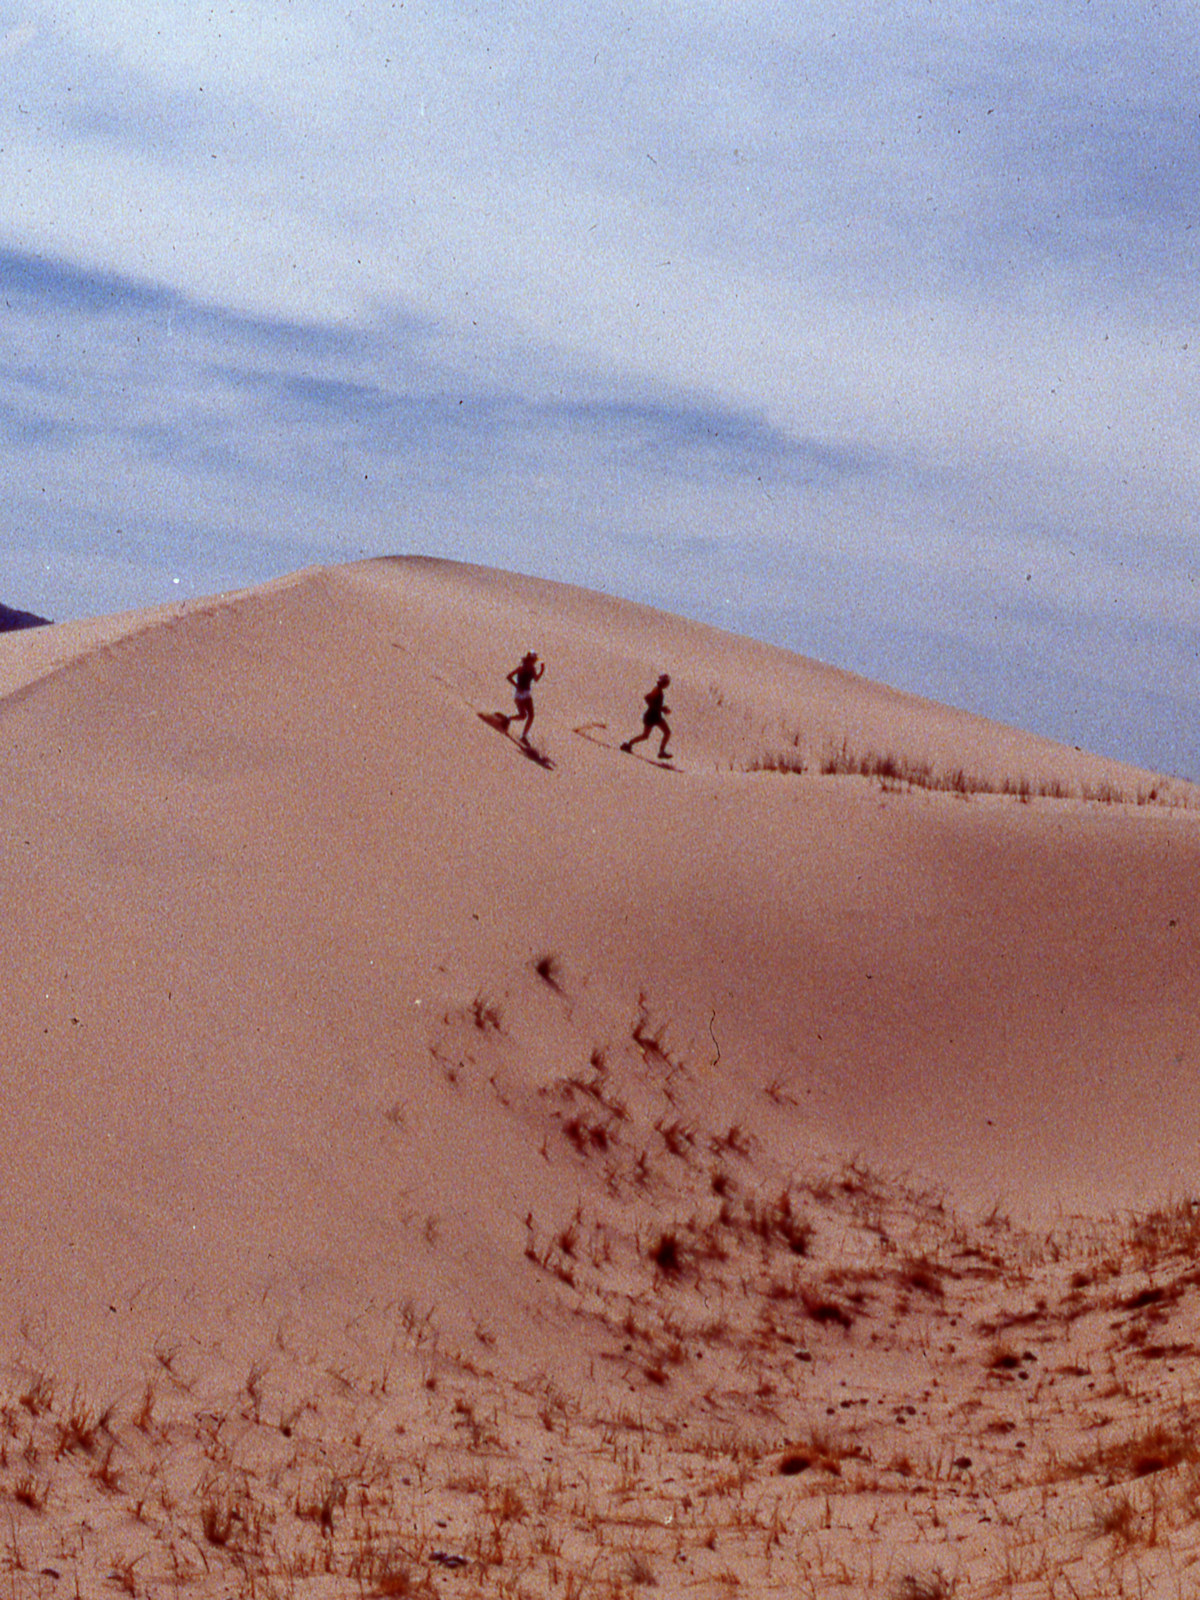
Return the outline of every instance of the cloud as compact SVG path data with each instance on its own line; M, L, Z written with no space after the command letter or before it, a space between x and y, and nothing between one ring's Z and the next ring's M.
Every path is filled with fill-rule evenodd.
M60 312L93 315L115 311L132 312L168 311L182 304L181 298L158 286L139 283L112 272L86 270L67 263L20 251L0 249L0 286L3 290L6 307L11 310L50 308Z
M0 369L13 395L7 414L39 427L76 415L67 436L72 444L86 425L93 435L172 440L180 446L233 433L253 461L251 416L269 429L299 428L300 453L310 457L315 442L397 452L460 449L467 455L489 440L520 455L585 440L599 453L635 456L641 469L701 478L750 476L771 481L828 482L866 469L864 461L831 442L793 438L755 414L694 397L591 396L586 382L568 394L569 374L555 371L553 353L524 351L508 373L466 371L440 348L436 328L417 319L393 318L389 327L332 333L321 326L227 313L181 295L109 272L92 272L14 251L0 251L0 291L29 351L53 325L57 333L55 361ZM114 381L123 387L116 409L100 404ZM169 411L185 406L173 434Z
M624 395L558 367L554 353L529 349L475 369L429 321L394 316L385 327L344 331L229 313L152 285L9 251L0 254L8 352L0 352L0 443L15 504L29 505L34 483L48 481L74 526L106 517L128 537L140 527L147 549L177 521L238 530L240 543L277 537L282 521L293 529L292 544L309 542L311 559L328 559L387 543L399 501L451 522L470 506L480 528L475 540L561 545L561 506L578 499L591 503L593 515L635 521L673 504L679 516L696 517L699 497L753 490L819 495L878 467L827 440L791 437L756 415L701 396L629 388ZM570 569L569 551L552 558Z

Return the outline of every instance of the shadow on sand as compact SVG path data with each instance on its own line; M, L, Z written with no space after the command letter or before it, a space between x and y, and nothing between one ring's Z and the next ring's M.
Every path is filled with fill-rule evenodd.
M509 730L512 718L501 712L478 712L479 719L490 727L504 734L512 746L527 759L545 770L554 770L554 763L548 756L533 745L514 738Z
M607 724L602 722L594 722L574 726L573 733L602 748L618 751L659 770L679 771L671 756L664 760L654 756L648 752L643 753L635 750L623 750L609 738L603 738L599 736L602 731L607 733Z

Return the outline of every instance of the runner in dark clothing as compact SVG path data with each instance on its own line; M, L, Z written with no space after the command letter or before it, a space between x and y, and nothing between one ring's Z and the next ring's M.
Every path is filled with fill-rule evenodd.
M538 664L537 653L529 650L515 669L507 675L507 680L514 688L515 714L511 721L525 720L520 740L527 745L529 731L534 719L532 685L541 679L545 670L545 663Z
M643 715L643 729L640 734L620 745L621 751L630 752L635 745L648 739L655 728L661 729L661 740L657 759L669 759L667 747L671 736L671 730L665 715L671 708L664 704L665 691L670 682L669 674L664 673L659 676L656 686L645 696L646 709Z

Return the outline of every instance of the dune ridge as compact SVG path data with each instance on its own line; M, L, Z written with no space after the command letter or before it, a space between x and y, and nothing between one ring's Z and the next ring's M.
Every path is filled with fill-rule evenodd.
M12 1578L50 1595L115 1572L130 1592L575 1594L779 1592L858 1593L878 1549L889 1585L993 1581L998 1557L988 1497L1007 1496L1010 1558L1033 1549L1083 1585L1107 1570L1121 1529L1062 1537L1044 1512L1048 1484L1077 1519L1124 1483L1126 1555L1151 1564L1185 1548L1195 1432L1166 1399L1190 1372L1200 819L1193 788L926 703L801 658L583 590L448 563L397 557L307 573L208 602L14 635L0 643L7 1147L0 1327L9 1354L0 1491L14 1511ZM512 706L503 676L529 647L546 659L533 733L541 765L481 717ZM618 752L660 670L672 674L675 770ZM1171 1540L1137 1543L1151 1477ZM836 752L880 758L874 773L821 770Z

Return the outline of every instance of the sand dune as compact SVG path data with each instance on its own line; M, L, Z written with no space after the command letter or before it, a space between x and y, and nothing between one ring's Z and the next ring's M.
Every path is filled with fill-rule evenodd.
M999 1362L1007 1315L1057 1306L1095 1403L1096 1340L1153 1246L1161 1266L1189 1232L1187 1207L1127 1221L1193 1192L1200 1056L1200 801L1194 789L884 689L819 664L619 601L482 569L402 558L318 571L213 601L11 635L0 642L6 1170L0 1326L10 1352L4 1492L20 1514L25 1575L48 1586L109 1569L148 1591L313 1592L580 1594L632 1592L651 1575L665 1593L794 1593L806 1561L815 1593L858 1593L867 1475L894 1513L918 1480L958 1496L964 1583L990 1571L977 1477L1021 1499L1055 1451L1082 1451L1060 1391L1041 1431L1016 1402L1029 1372ZM618 751L658 671L668 671L677 758L671 770ZM536 692L535 761L480 715L512 707L504 676L528 647L548 663ZM885 1541L892 1586L935 1580L903 1552L934 1537L909 1501ZM845 1525L821 1547L848 1577L815 1576L816 1481L842 1494ZM937 1407L913 1352L972 1324L974 1356L943 1362ZM831 1434L827 1417L848 1382L890 1420ZM736 1528L731 1507L754 1478L782 1522ZM730 1554L705 1546L697 1486L721 1455L724 1487L704 1490ZM972 1469L920 1465L953 1424ZM496 1488L511 1467L524 1515L497 1518ZM1082 1583L1108 1547L1053 1556ZM1069 1483L1082 1496L1114 1467L1101 1451ZM1188 1428L1163 1448L1177 1473L1194 1470ZM411 1490L419 1453L444 1516ZM609 1542L589 1543L576 1475ZM482 1449L493 1469L471 1488L466 1461ZM720 1449L684 1443L688 1415ZM903 1472L897 1439L926 1429Z

